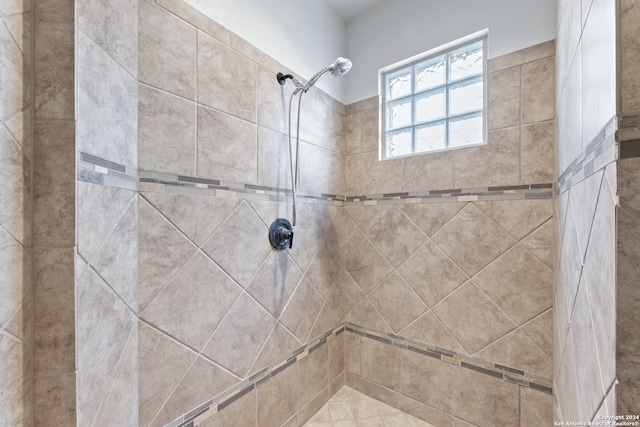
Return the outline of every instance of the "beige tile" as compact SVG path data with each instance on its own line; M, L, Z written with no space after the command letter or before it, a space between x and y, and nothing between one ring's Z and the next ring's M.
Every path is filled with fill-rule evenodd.
M519 386L515 384L461 367L454 367L454 396L456 402L465 402L465 405L456 404L456 416L478 425L494 425L498 426L519 425Z
M203 358L198 356L198 358L173 392L170 398L164 405L151 425L154 426L163 426L207 401L231 386L237 383L237 379Z
M503 337L477 353L477 357L486 360L499 363L503 365L539 375L548 378L552 378L552 359L548 356L522 331L517 330Z
M333 222L333 224L328 233L327 242L335 254L341 258L343 258L349 255L357 245L358 243L362 241L365 235L355 224L351 218L346 212L346 210L342 210L337 215Z
M341 267L340 261L334 247L327 245L322 245L314 257L306 271L306 275L318 292L325 298L334 286L336 277Z
M621 2L620 21L620 65L621 76L620 83L622 88L621 93L621 110L623 113L640 111L640 105L637 100L632 94L637 92L640 85L640 79L638 79L638 66L640 62L637 57L637 41L635 35L638 30L638 17L639 12L633 1L626 0Z
M197 252L194 256L189 259L176 275L149 305L141 312L141 318L157 327L171 336L197 351L201 350L213 332L220 324L242 290L217 266L201 253Z
M157 0L156 3L161 6L169 10L176 15L188 22L191 23L203 31L228 45L230 42L230 31L226 28L215 21L189 4L180 0Z
M422 342L428 344L437 346L441 348L451 350L465 355L465 351L450 333L432 312L428 312L400 332L401 336Z
M344 320L356 324L387 332L392 332L391 328L388 325L367 299L365 298L346 314Z
M424 313L428 308L398 273L394 272L385 280L369 295L369 299L376 309L391 327L395 333L397 333Z
M197 32L195 28L147 0L139 1L139 50L138 69L140 81L192 100L195 99L196 75ZM160 27L164 31L157 31Z
M93 260L92 264L96 270L109 285L125 302L132 310L137 311L138 273L138 260L137 256L138 246L138 215L137 198L134 197L118 223L105 241Z
M10 31L7 27L3 26L0 30L0 47L3 59L3 65L2 88L0 93L2 97L0 104L0 117L5 118L21 110L26 106L30 97L29 65L22 53L20 45L15 42Z
M77 251L87 262L93 262L117 225L123 220L123 216L128 215L129 221L135 221L135 213L130 212L133 202L133 208L137 207L134 201L136 197L135 192L105 185L96 185L78 180L77 185L77 199L76 204L77 208ZM96 212L100 212L100 218L96 218Z
M329 382L335 381L341 377L345 369L345 342L344 333L342 333L328 342L329 360Z
M298 425L302 425L307 421L319 411L325 407L329 399L329 388L327 387L315 396L310 402L305 405L301 407L298 413ZM328 415L328 410L322 414Z
M258 161L258 185L270 187L291 189L291 179L290 156L289 140L287 135L267 128L262 126L258 126ZM292 142L293 156L295 162L295 138Z
M553 396L525 387L520 387L520 426L525 427L531 427L549 424L552 423L553 417Z
M298 366L296 364L279 373L257 389L257 415L260 425L269 426L281 425L285 421L291 417L299 409L298 400Z
M574 355L573 344L570 335L567 339L567 344L566 349L562 357L558 378L555 385L555 389L557 393L561 411L565 420L572 420L582 418L581 403L578 390L576 374L576 368Z
M493 263L474 277L474 280L519 326L553 306L553 271L521 245L516 245Z
M514 239L500 228L476 207L472 205L467 205L452 219L433 236L433 240L467 275L473 275L515 243Z
M489 74L488 79L488 126L490 130L520 125L521 86L520 67L515 67Z
M351 195L362 195L366 194L363 172L363 155L359 154L355 155L344 156L345 178L345 193Z
M195 112L196 108L194 103L186 101L180 98L144 85L139 85L138 128L138 167L143 170L164 172L191 176L195 175L195 149L196 137Z
M247 288L247 292L251 295L277 319L279 318L293 293L297 287L303 274L285 251L277 251L273 250L267 257L265 261L257 271L255 276Z
M78 5L76 12L77 25L83 31L132 75L137 77L138 37L138 23L137 14L130 12L137 10L138 3L133 0L106 1L102 0L91 0Z
M138 322L139 333L138 352L139 404L138 408L140 425L148 425L162 405L196 358L197 354L144 323Z
M294 262L303 270L307 268L323 241L325 236L313 216L307 205L303 205L297 208L297 214L294 238L294 246L287 252ZM272 221L276 218L275 216L269 219Z
M476 188L482 186L516 185L520 183L520 127L489 130L487 145L455 150L451 154L454 164L454 188Z
M319 314L317 319L310 333L308 341L314 339L330 330L335 329L340 324L341 320L329 306L326 302Z
M94 425L104 425L112 423L116 425L131 426L138 424L138 339L137 328L134 327L124 348L122 354L108 386L106 394L103 401L98 410L94 421Z
M198 112L197 172L198 176L235 182L253 184L257 183L257 143L256 128L254 124L217 111L199 107Z
M551 309L522 326L522 330L550 357L552 357L553 319L553 309Z
M332 426L337 427L358 427L359 423L354 420L341 420L332 423Z
M520 171L522 184L551 183L555 182L555 172L554 168L555 160L555 122L553 120L529 125L522 126L521 140Z
M251 375L272 364L281 360L292 353L302 345L302 342L297 339L283 327L279 324L276 324L275 328L274 328L255 361L249 373Z
M387 213L369 233L369 237L374 244L395 268L404 261L418 248L424 243L427 237L399 208L394 207Z
M338 213L343 209L341 206L320 204L309 204L307 205L320 228L324 232L329 230Z
M202 351L203 354L240 377L244 378L253 364L275 323L274 319L261 307L246 294L242 294Z
M74 13L74 5L61 0L49 1L38 0L34 5L37 11L35 15L34 46L34 69L35 117L39 119L73 119L75 98L74 66L82 57L76 58L73 46L75 42ZM15 101L15 94L8 93L2 93L2 99ZM21 69L17 69L12 73L7 74L15 79L21 76ZM17 86L5 86L4 81L2 87L15 87ZM3 111L0 116L6 117ZM24 99L21 93L19 99ZM23 88L22 83L18 87Z
M522 65L521 73L522 97L522 104L521 119L523 124L539 122L553 119L555 115L555 61L554 57L550 57Z
M23 376L26 376L28 367L23 365L24 356L27 351L19 341L2 334L0 337L0 349L3 355L3 368L0 372L0 378L3 382L3 392L0 398L0 408L6 416L4 420L18 426L22 421L22 417L26 409L23 400L23 391L26 385Z
M290 134L288 131L289 121L288 119L289 101L295 86L288 84L281 86L277 81L273 73L260 67L258 68L257 89L258 93L257 112L257 124L286 135ZM295 135L295 127L297 111L294 106L292 109L292 135ZM281 71L286 74L286 70Z
M571 187L570 203L569 204L575 220L575 224L578 235L577 238L579 242L580 254L583 259L585 256L595 212L599 192L604 175L603 170L595 173L588 178Z
M329 382L328 359L329 355L328 350L328 345L325 344L299 361L299 402L300 406L306 405L313 397L328 386Z
M15 14L32 10L32 5L30 2L22 0L4 0L0 6L0 15L8 15Z
M247 394L219 412L208 418L199 426L204 427L223 427L231 425L238 426L256 426L256 391L252 391Z
M124 350L132 329L136 327L134 315L126 306L92 269L88 269L82 277L76 283L76 325L76 339L77 411L79 424L90 425L96 414L96 408L105 397L108 391L108 382L115 370Z
M549 267L553 267L554 248L557 247L554 226L555 224L553 219L550 219L522 240L521 243Z
M198 67L197 78L198 102L252 122L256 122L256 77L257 69L256 64L224 44L199 31L198 36Z
M33 137L31 134L31 130L33 126L33 118L31 118L32 108L25 108L23 111L4 121L4 125L9 131L12 136L22 149L23 154L31 160L33 157ZM6 135L1 138L6 138Z
M15 143L8 131L4 128L0 128L0 161L4 166L0 172L0 224L20 242L25 244L29 243L25 239L29 237L29 231L24 229L29 225L29 221L25 221L25 216L30 210L30 188L29 181L31 173L31 164L24 155L23 151L19 145Z
M362 121L361 144L362 152L377 152L379 148L379 110L376 104L375 108L369 108L362 111ZM376 96L375 100L377 105L378 100Z
M332 401L328 403L329 412L331 417L331 421L350 420L355 420L355 414L354 409L350 401Z
M361 155L362 161L361 177L362 181L360 188L362 194L377 194L397 192L402 188L403 180L402 174L397 172L402 170L405 159L395 159L379 161L377 152L368 152Z
M438 190L454 188L454 164L451 160L450 153L428 153L405 158L403 168L403 183L402 190L406 192L416 191L417 192L423 192L426 190Z
M34 408L33 412L35 425L74 425L76 421L76 396L75 389L76 377L74 373L59 375L36 375L34 379ZM19 415L14 406L14 411L2 412L15 415ZM17 420L15 425L19 425Z
M242 201L234 212L220 227L203 246L203 250L222 268L241 285L246 287L255 273L271 251L271 247L268 241L267 228L254 213L247 203Z
M374 246L369 239L364 239L344 261L344 266L358 284L366 295L387 276L392 272L393 267Z
M402 393L406 396L410 397L428 405L448 413L453 413L454 404L453 395L453 384L454 378L452 365L447 364L443 362L409 350L402 350L402 368L401 372L402 384Z
M470 281L450 295L434 308L433 312L461 344L470 355L476 352L505 334L515 328L515 324L487 297L480 291L474 283Z
M344 332L345 348L344 352L345 362L345 371L352 374L360 375L361 371L361 340L360 336L350 332Z
M35 140L33 168L34 172L33 181L33 244L38 245L46 245L71 247L74 243L75 228L74 221L74 206L76 201L74 192L75 172L74 174L75 154L74 144L75 138L75 128L72 122L40 122L35 127Z
M145 200L139 198L138 225L138 299L139 309L142 310L154 299L164 286L178 271L195 252L196 248Z
M438 410L428 405L426 405L412 399L406 399L402 404L403 411L423 421L431 424L435 427L452 427L454 420L453 416L447 413Z
M550 40L510 53L493 58L488 60L488 71L491 73L504 69L524 64L555 55L555 40Z
M467 280L467 275L458 268L452 260L447 256L431 241L429 241L406 260L397 270L428 306L433 306L452 291Z
M358 227L366 233L370 231L372 227L378 223L378 221L388 213L392 206L388 205L374 205L366 206L348 205L343 210L351 217Z
M344 194L344 167L341 155L315 145L301 141L300 144L300 174L299 189L301 194L310 193Z
M77 51L78 76L77 105L77 150L132 167L136 167L137 151L136 146L137 134L138 88L136 80L119 64L105 53L96 43L81 32L78 34Z
M314 321L319 313L323 305L323 300L322 298L307 279L303 278L286 308L280 320L284 326L288 328L301 342L305 342L313 325Z
M35 375L70 374L75 371L75 314L74 269L74 256L72 248L37 248L33 249L33 292L34 298L33 302L35 313L33 326L34 340L33 346L34 356L34 363L33 367ZM5 302L11 302L13 298L6 295ZM10 267L3 271L11 273ZM8 285L2 289L11 289ZM19 268L18 262L14 268ZM18 279L15 284L19 283Z
M362 151L361 147L362 123L362 112L356 112L344 116L344 132L345 130L343 155L360 154Z
M573 341L578 393L582 414L594 414L605 395L605 391L602 379L602 370L597 351L592 351L596 346L594 329L586 281L583 276L580 282L571 319L569 333ZM595 375L585 375L586 372L593 372Z
M237 199L223 198L204 195L187 195L164 193L143 193L144 198L154 206L173 224L198 246L202 245L206 240L233 211L239 202Z
M401 350L393 346L370 339L363 339L361 342L361 372L363 377L373 382L398 392L401 390Z
M436 232L450 219L465 206L465 202L444 202L442 203L433 203L407 204L401 207L402 211L425 233L430 237Z

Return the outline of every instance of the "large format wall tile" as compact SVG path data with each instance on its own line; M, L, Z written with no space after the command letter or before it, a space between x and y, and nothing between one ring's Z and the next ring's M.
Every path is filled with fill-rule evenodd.
M256 122L257 67L255 63L226 45L199 31L198 36L198 70L197 74L198 102L252 122Z
M139 0L139 20L138 24L139 32L139 48L138 71L140 81L194 101L196 93L196 66L197 32L195 28L147 0Z
M78 27L88 35L133 76L137 76L138 60L138 25L137 0L119 0L115 1L95 0L89 0L77 4L76 13Z
M23 150L13 139L5 127L0 129L0 162L3 166L0 172L0 224L16 238L20 243L27 243L24 237L30 237L25 227L30 226L29 221L25 221L25 216L30 210L30 181L30 177L27 173L27 169L30 165Z
M119 64L105 53L96 43L80 31L77 36L78 87L77 92L78 101L77 150L132 167L137 164L137 151L136 146L137 136L138 86L136 80Z

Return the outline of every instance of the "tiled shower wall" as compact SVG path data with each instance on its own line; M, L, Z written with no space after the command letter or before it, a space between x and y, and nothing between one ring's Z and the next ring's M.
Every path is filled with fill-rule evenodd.
M348 106L345 118L346 178L348 193L362 196L348 196L343 215L345 234L341 256L346 273L338 276L345 295L341 299L345 320L447 350L451 354L489 361L549 379L552 374L552 296L554 227L551 185L554 179L554 42L549 42L489 61L488 96L489 141L487 146L377 162L377 99L367 100ZM348 334L345 340L347 383L368 394L374 394L439 426L468 422L477 425L538 425L551 420L551 395L502 381L443 362L435 363L418 354ZM474 401L472 389L487 381L495 381L496 401L502 402L499 410ZM416 388L413 378L428 377L429 389ZM523 416L531 407L536 416Z
M555 292L554 347L555 420L586 422L599 415L617 415L615 404L616 356L616 313L612 308L616 303L616 258L615 251L617 186L616 148L614 143L616 104L616 2L594 1L582 2L581 6L569 1L559 1L557 52L557 169L558 173L557 230L558 237Z
M95 1L73 2L76 16L75 29L76 69L75 88L77 101L76 162L78 166L76 186L75 338L76 344L75 352L77 395L75 425L97 426L110 425L137 426L138 404L137 243L137 195L136 188L138 104L137 69L138 32L137 0L118 0L109 2ZM95 161L96 157L105 160L101 164L109 166L114 162L119 165L113 173L106 175L86 169L86 160Z
M33 376L33 342L31 260L32 238L30 226L33 153L32 148L32 122L33 104L31 75L32 69L32 1L27 0L0 3L0 114L0 227L0 323L0 425L31 426L33 422L31 405Z

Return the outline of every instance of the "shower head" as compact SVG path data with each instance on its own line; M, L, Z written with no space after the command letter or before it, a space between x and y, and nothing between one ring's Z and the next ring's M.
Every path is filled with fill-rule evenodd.
M352 66L352 62L348 59L339 57L335 62L324 69L315 74L302 89L306 93L325 73L331 72L334 77L339 77L345 74L350 70Z

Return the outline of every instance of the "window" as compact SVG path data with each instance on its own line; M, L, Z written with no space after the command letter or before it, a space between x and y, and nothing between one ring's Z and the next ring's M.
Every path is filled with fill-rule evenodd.
M381 159L385 159L483 144L486 139L486 80L485 76L487 31L485 30L380 70L380 85Z

